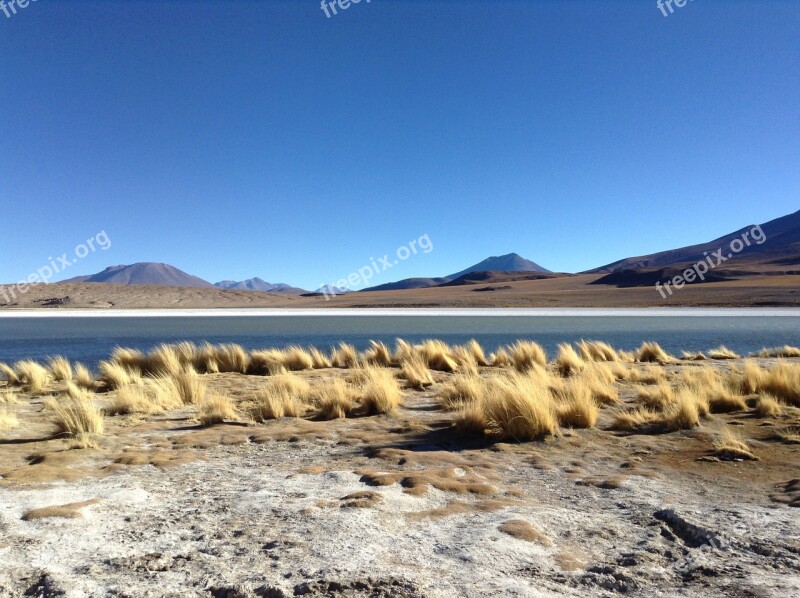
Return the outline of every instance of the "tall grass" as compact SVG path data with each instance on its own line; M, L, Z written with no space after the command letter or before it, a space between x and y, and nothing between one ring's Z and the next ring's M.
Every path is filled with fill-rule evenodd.
M14 369L4 362L0 362L0 372L4 376L6 380L9 385L14 384L18 384L19 380Z
M538 344L531 341L519 340L509 347L509 351L514 368L521 373L530 370L536 365L544 367L547 365L547 355L543 348Z
M370 342L370 347L361 355L361 362L382 367L391 367L394 363L393 355L391 350L385 343L372 340Z
M79 397L73 397L66 394L56 398L47 399L44 404L46 410L50 412L52 422L55 426L57 434L77 439L81 446L94 446L96 442L96 437L102 435L104 431L104 421L102 412L87 395Z
M91 391L95 390L96 386L94 378L92 374L87 367L80 363L75 363L74 369L73 382L80 388Z
M664 364L673 362L674 358L665 351L663 349L658 343L652 342L644 342L635 352L635 360L639 362Z
M379 414L391 412L400 405L402 394L400 387L391 370L372 366L368 366L362 369L357 393L360 406L369 414Z
M572 345L568 343L562 343L558 345L558 352L555 362L558 372L563 376L567 376L572 375L580 371L586 367L586 363L582 357L577 353Z
M414 350L422 359L430 369L451 373L458 371L458 364L453 355L452 349L443 341L436 339L429 339L419 344L414 346Z
M50 358L48 361L48 366L52 379L57 382L73 380L73 369L68 359L62 356L56 356Z
M764 348L756 354L757 357L764 358L800 358L800 348L788 345L781 346L783 347Z
M729 377L729 383L745 394L761 393L770 395L782 402L793 406L800 407L800 364L792 364L782 361L770 368L765 368L748 359L744 364L741 370L733 370Z
M17 361L14 365L14 370L18 381L27 392L36 393L41 392L47 385L50 378L48 370L38 363L32 360Z
M478 376L474 375L457 375L443 387L438 396L445 408L452 410L457 410L463 408L464 406L480 402L485 397L485 388L488 383Z
M741 356L723 345L708 352L708 355L711 359L718 360L739 359Z
M342 380L337 378L327 382L315 391L312 396L312 402L316 406L318 415L321 419L326 420L345 418L353 409L355 405L352 389Z
M249 411L252 418L259 422L287 417L299 417L307 412L308 406L295 394L287 390L285 386L273 384L266 384L257 391L254 401Z
M0 433L6 432L15 428L20 424L17 416L13 410L7 404L0 406Z
M619 356L617 352L612 346L605 342L601 341L592 341L580 340L577 344L579 350L582 358L586 361L595 362L614 362L619 360Z
M418 390L422 390L434 384L434 380L426 364L419 355L413 355L404 360L401 365L401 376L406 380L408 387Z
M197 418L202 426L210 426L220 424L237 418L237 412L235 406L230 397L226 395L214 392L216 393L210 393L197 405Z
M120 362L113 361L102 361L99 365L99 376L101 383L105 386L106 390L112 391L127 385L141 382L142 378L140 370L127 367Z
M345 369L354 368L359 365L358 352L353 345L345 343L340 343L340 345L332 351L331 360L333 367Z

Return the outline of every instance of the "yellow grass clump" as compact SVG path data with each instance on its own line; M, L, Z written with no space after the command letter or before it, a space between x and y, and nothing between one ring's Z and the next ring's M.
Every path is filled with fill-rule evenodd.
M20 424L16 415L7 404L0 407L0 433L12 430Z
M691 352L683 351L681 355L681 359L687 361L704 361L708 359L704 353L700 352Z
M0 391L0 405L9 405L18 403L19 400L16 394L9 390Z
M709 350L708 355L711 359L718 360L739 359L740 357L738 354L723 345L715 349Z
M667 353L658 343L652 342L644 342L635 352L635 359L639 362L644 362L664 364L673 362L674 358Z
M619 402L619 391L615 384L617 378L611 367L605 363L599 362L589 362L585 368L572 378L579 384L585 385L594 401L599 405L607 405Z
M619 356L617 352L612 346L605 342L601 341L592 341L580 340L577 344L579 350L582 358L586 361L597 362L613 362L619 360Z
M230 343L214 347L214 354L217 366L218 372L225 373L247 373L250 357L248 353L244 348L237 344Z
M681 389L675 392L674 399L661 410L657 410L643 406L630 410L619 411L615 415L610 429L632 431L642 431L648 428L652 428L656 431L667 432L690 429L699 425L702 407L702 402L698 402L697 398L689 389Z
M357 367L359 362L357 350L351 344L343 343L339 343L341 344L332 351L331 360L333 367L345 369L353 368Z
M632 369L630 372L629 380L634 383L647 384L658 384L667 378L664 368L653 364L643 366L641 369Z
M72 381L80 388L91 391L95 390L96 386L94 378L92 374L87 367L80 363L76 363L74 367L74 373Z
M475 339L471 339L467 344L461 347L464 351L470 355L475 365L483 367L488 366L490 362L485 353L484 349Z
M518 374L513 374L507 377L496 377L487 381L483 400L473 403L476 409L474 415L483 420L482 428L489 430L491 434L501 439L524 441L539 439L549 435L558 434L558 421L556 407L549 388L538 383L534 377Z
M73 376L73 369L68 359L62 356L55 356L48 359L48 364L50 375L54 381L59 382L72 380Z
M420 356L430 369L452 373L458 370L458 364L449 345L441 340L433 339L429 339L418 345L414 345L414 351Z
M309 350L309 355L311 356L313 369L324 369L331 368L332 364L330 358L325 355L321 350L315 347L311 347Z
M319 418L325 420L330 420L344 418L351 412L355 405L352 389L342 380L337 378L327 382L323 385L316 389L312 397L312 402L316 405Z
M284 393L306 403L311 393L311 386L306 380L295 374L286 372L272 376L266 383L266 387L273 387Z
M538 344L532 341L519 340L509 347L509 351L513 366L517 371L522 372L528 371L537 365L544 367L547 365L547 357L543 348Z
M195 371L201 374L211 374L219 372L219 366L217 360L215 347L206 341L200 346L195 348L194 354L192 358L191 365Z
M674 390L670 384L666 382L662 382L657 385L647 388L642 388L639 392L636 400L639 405L651 411L662 411L675 402L675 394Z
M401 375L406 381L409 388L418 390L422 390L434 384L434 380L432 375L426 364L419 355L413 355L402 362L401 369Z
M107 390L114 390L123 386L141 382L142 379L140 370L128 368L119 362L111 360L112 361L102 361L99 365L99 372L100 380L104 385Z
M800 358L800 348L788 345L784 345L783 347L764 348L756 354L757 357L764 358Z
M14 370L19 383L24 387L27 392L36 393L41 392L48 383L50 378L48 370L38 363L32 360L17 361L14 365Z
M184 366L181 360L179 351L175 345L161 344L154 349L147 355L146 366L142 373L153 376L172 376L177 374L183 370Z
M237 417L237 412L234 404L229 396L219 393L210 393L197 405L197 420L204 426L210 426L223 423L227 420L235 420Z
M153 392L148 393L145 387L141 385L126 385L117 389L115 396L106 410L107 414L113 416L117 415L162 413L164 409Z
M505 347L500 347L495 353L490 356L490 362L493 367L508 367L514 364L509 353Z
M205 395L207 388L206 384L196 372L192 370L183 370L166 379L173 388L175 393L180 400L180 403L186 405L195 404L201 401Z
M399 406L402 395L400 387L391 370L372 366L368 366L362 369L359 383L358 396L361 407L369 414L379 414L391 412Z
M562 343L558 345L558 352L555 362L558 372L565 377L576 373L582 370L586 366L585 362L570 343Z
M307 405L299 399L297 395L289 391L286 386L271 383L265 385L257 391L254 402L250 409L250 415L256 421L260 422L287 417L298 417L305 414L308 409Z
M51 413L51 420L55 426L57 434L77 439L80 447L96 446L96 438L104 433L104 420L102 411L89 399L88 395L77 397L63 395L56 398L47 399L44 404L46 409Z
M730 460L758 460L758 458L752 453L747 445L738 435L728 428L725 428L715 439L713 443L713 454L723 459Z
M0 373L2 373L6 380L9 385L14 384L18 384L19 382L18 378L13 368L4 362L0 362Z
M558 421L561 426L576 428L591 428L596 425L599 414L598 405L593 396L592 389L585 381L578 378L571 378L562 389L556 392L556 412Z
M382 367L391 367L394 363L392 351L385 343L372 340L370 342L370 347L364 351L361 357L361 362Z
M123 368L132 372L137 372L141 375L147 372L149 368L149 364L148 357L140 350L121 347L115 347L109 360L112 363L117 364Z
M773 418L781 417L783 411L782 407L778 400L767 394L761 394L759 397L754 410L754 414L759 417L766 418L768 417Z
M791 364L787 362L779 362L771 368L763 368L749 359L744 364L741 371L733 371L729 379L730 384L739 388L741 392L748 394L761 393L771 395L780 401L789 405L800 407L800 364Z
M485 387L484 380L478 376L472 375L457 375L443 387L438 396L442 403L447 409L454 410L462 408L466 405L479 402L483 399Z

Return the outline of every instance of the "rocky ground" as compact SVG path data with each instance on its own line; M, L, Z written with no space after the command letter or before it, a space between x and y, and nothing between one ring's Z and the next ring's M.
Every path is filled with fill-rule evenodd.
M520 444L492 443L462 437L451 428L451 415L440 410L434 396L447 375L437 373L437 385L425 392L405 391L403 407L393 414L328 422L287 419L256 425L235 422L202 429L193 420L191 408L154 417L112 417L98 449L77 449L49 435L39 399L32 398L20 407L20 427L0 437L0 596L475 596L627 595L636 596L800 596L800 523L798 517L800 446L774 440L774 428L797 423L800 410L789 408L773 423L742 413L716 415L694 430L660 435L628 435L607 431L607 411L595 429L566 432L546 441ZM760 461L726 461L708 456L712 435L725 426L737 427ZM247 376L214 375L212 384L229 389L258 383ZM629 401L636 389L625 383L622 396ZM307 378L336 375L315 370Z

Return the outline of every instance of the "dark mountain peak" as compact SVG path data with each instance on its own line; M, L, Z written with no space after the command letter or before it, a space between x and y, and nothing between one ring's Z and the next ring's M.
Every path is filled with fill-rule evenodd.
M190 275L175 267L168 264L152 262L141 262L128 265L121 265L111 266L98 273L91 275L76 277L63 282L105 283L129 285L147 285L202 288L213 288L212 284L198 277Z
M245 290L266 292L293 295L299 295L308 292L304 289L295 287L282 283L271 283L257 277L241 281L226 280L217 283L213 286L229 290Z
M527 272L550 273L552 272L516 253L511 253L499 256L492 256L464 270L447 276L449 279L453 280L470 273L475 272Z

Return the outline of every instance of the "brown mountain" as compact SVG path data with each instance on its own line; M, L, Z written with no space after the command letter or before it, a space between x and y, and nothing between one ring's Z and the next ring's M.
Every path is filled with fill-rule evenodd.
M91 275L75 277L64 282L106 283L128 285L151 285L177 287L208 288L215 288L212 284L200 278L186 273L171 265L160 263L143 262L130 265L121 265L109 267L101 272Z

